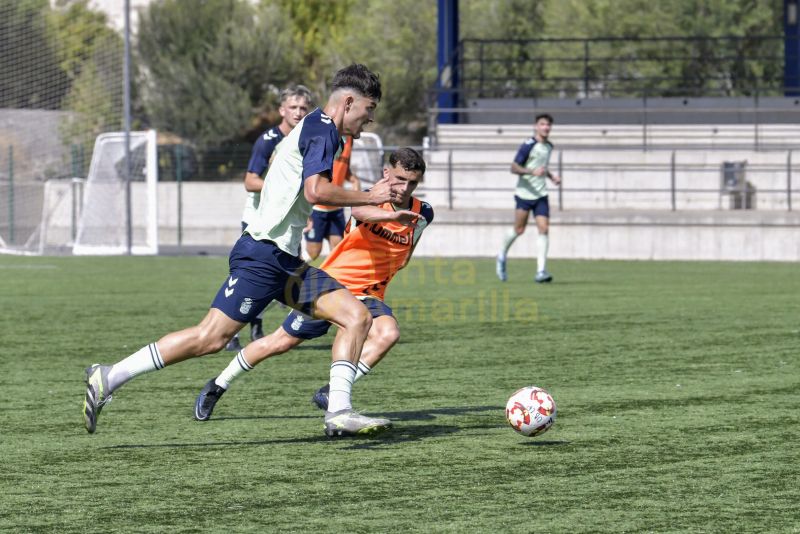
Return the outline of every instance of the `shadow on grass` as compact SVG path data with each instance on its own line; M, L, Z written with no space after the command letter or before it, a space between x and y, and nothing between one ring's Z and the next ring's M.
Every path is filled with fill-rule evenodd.
M343 448L356 450L382 448L437 437L452 435L465 430L494 429L499 427L497 421L490 421L485 424L471 424L466 426L425 424L421 425L396 425L392 430L374 436L339 438L332 439L322 435L310 437L261 440L147 444L127 444L104 447L102 449L112 450L162 448L201 448L231 446L249 446L311 444L326 442L347 445ZM450 407L413 411L392 412L381 414L396 422L407 421L425 421L432 420L439 416L451 416L490 411L495 412L502 409L496 406L474 406L472 407ZM317 416L270 416L217 418L210 420L239 419L281 419L320 418Z
M233 446L255 446L288 445L329 443L339 445L344 445L343 449L350 450L365 450L389 447L395 445L437 437L452 435L462 431L497 427L494 425L461 427L452 425L411 425L407 426L396 427L388 431L374 436L330 438L323 435L318 435L311 437L259 440L195 442L191 443L133 444L114 445L100 448L107 450L152 449L207 448Z
M318 419L322 417L322 412L316 415L274 415L252 416L226 416L214 417L207 421L203 422L203 424L207 424L215 422L219 422L229 420L283 420L306 419Z
M103 447L100 449L111 450L136 449L179 448L204 448L234 446L253 446L291 444L311 444L329 441L328 437L319 435L312 437L265 440L239 441L221 441L205 442L183 443L140 444L127 444Z
M433 420L442 415L449 416L491 411L500 413L502 415L504 408L497 406L470 406L466 407L453 407L435 408L423 410L388 412L379 412L371 415L378 415L394 421L426 421ZM216 421L235 420L260 420L283 419L308 419L319 418L322 414L321 410L317 415L263 415L241 416L227 416L215 417L203 423L206 424Z
M434 408L421 410L392 412L381 412L380 415L389 419L399 421L417 421L432 420L441 415L448 416L485 412L495 412L499 413L498 417L502 419L505 407L485 405L487 406L475 406L453 407Z
M331 352L332 348L332 344L302 344L292 348L292 351L315 350Z
M519 445L529 447L546 447L555 446L568 445L571 443L568 441L554 440L537 440L534 438L531 439L533 440L529 441L520 442Z

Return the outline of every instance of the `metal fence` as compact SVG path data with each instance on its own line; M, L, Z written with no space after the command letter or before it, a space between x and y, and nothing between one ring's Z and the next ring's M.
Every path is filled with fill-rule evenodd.
M713 96L784 95L784 46L791 37L768 35L764 36L695 36L636 38L566 38L521 40L517 39L465 39L460 42L452 59L462 103L469 97L567 97Z
M790 149L798 146L797 132L785 133L800 125L800 98L772 97L755 96L724 99L698 98L650 98L607 100L584 99L474 100L467 107L445 108L430 107L427 111L429 142L433 147L439 143L439 130L438 117L444 113L456 116L458 124L485 125L501 131L512 125L532 125L536 116L541 113L547 113L554 117L557 127L578 127L590 135L579 140L567 137L566 144L604 146L610 143L646 150L652 148L683 148L690 144L703 148L720 148L726 144L734 148L771 149ZM682 127L686 133L687 141L666 140ZM698 142L692 138L700 136L705 139Z
M734 210L793 211L793 197L800 193L794 177L797 161L794 150L760 152L762 161L751 162L741 159L744 155L729 151L689 150L654 150L658 162L615 160L623 151L593 148L596 159L569 162L570 156L582 152L578 150L556 150L550 169L565 178L558 187L550 185L551 206L559 210L590 209L671 210ZM498 158L498 147L479 149L475 147L454 146L428 149L425 156L429 162L426 182L419 190L433 204L452 209L479 209L507 207L517 179L509 173L513 150L507 150Z

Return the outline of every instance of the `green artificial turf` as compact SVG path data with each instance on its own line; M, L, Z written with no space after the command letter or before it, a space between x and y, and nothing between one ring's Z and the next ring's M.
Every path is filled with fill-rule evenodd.
M113 363L168 332L199 322L227 272L226 259L203 257L110 258L46 258L0 257L0 323L2 327L0 437L0 532L800 532L800 410L800 268L794 264L551 261L552 285L533 285L534 261L510 259L508 283L497 282L492 260L417 260L391 284L388 299L401 323L402 339L386 359L354 387L354 405L365 413L391 417L396 428L375 438L330 440L322 433L322 414L309 402L312 392L327 381L332 334L265 362L234 384L205 424L191 419L195 396L235 355L225 352L196 359L137 378L119 390L100 416L96 435L87 435L82 424L83 368L94 362ZM519 436L505 422L503 409L509 394L529 383L546 388L558 403L558 419L550 431L533 439ZM265 330L276 328L286 313L274 307L265 314Z

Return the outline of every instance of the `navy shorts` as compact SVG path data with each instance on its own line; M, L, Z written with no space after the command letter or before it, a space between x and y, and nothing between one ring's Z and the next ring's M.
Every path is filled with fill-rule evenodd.
M313 305L317 298L323 294L344 288L339 282L322 270L310 266L298 258L283 251L270 241L256 241L248 234L243 234L235 244L229 256L229 276L221 286L211 306L220 310L233 320L247 323L257 316L272 300L276 300L307 314L311 314Z
M533 211L535 217L538 216L549 217L549 203L548 196L546 195L535 200L530 200L522 199L515 195L516 207L517 210Z
M295 311L291 311L281 326L288 334L294 337L306 340L314 339L322 336L326 334L332 325L327 321L319 319L313 319ZM393 316L393 312L391 308L382 301L375 298L368 298L361 300L370 312L373 318L384 316Z
M332 235L343 237L346 223L343 209L333 211L327 212L316 210L312 210L311 218L312 220L312 229L306 233L306 239L310 242L320 243L326 238Z

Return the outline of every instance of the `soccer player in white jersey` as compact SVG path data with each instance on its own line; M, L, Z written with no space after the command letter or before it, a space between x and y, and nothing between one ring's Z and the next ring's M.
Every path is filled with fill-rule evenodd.
M388 179L379 180L369 191L352 191L333 186L330 181L333 161L341 147L341 135L360 136L363 129L374 117L374 111L381 97L381 86L377 76L362 65L354 64L337 71L331 85L331 93L324 110L318 108L306 116L279 145L265 180L257 213L231 251L229 259L229 274L217 293L207 314L198 325L165 336L112 365L94 364L86 369L83 415L87 432L94 433L101 408L109 401L113 392L136 376L195 357L218 352L228 340L274 299L315 318L328 320L339 327L332 349L329 405L324 417L324 429L327 436L376 433L392 426L389 420L364 416L352 410L351 393L357 363L372 322L369 310L336 280L321 270L305 264L299 256L302 233L314 203L347 206L379 205L400 200L400 193L392 188Z
M304 85L296 85L285 88L280 95L280 105L278 111L282 119L280 123L262 133L254 144L244 181L247 194L241 222L243 231L256 212L260 202L260 195L264 181L263 177L276 147L306 115L309 111L312 104L311 92ZM251 341L263 337L262 319L260 315L251 320L250 327ZM225 350L238 352L242 348L238 332L226 345Z
M430 205L412 196L424 174L426 165L420 153L408 146L392 152L383 173L401 193L400 201L383 205L355 207L344 238L320 267L350 290L370 311L374 320L357 366L355 381L368 374L383 358L400 338L400 329L392 310L384 301L387 287L397 273L408 264L423 232L433 222L434 212ZM204 421L209 419L216 404L235 379L248 372L265 359L285 352L308 340L326 335L331 325L328 321L311 319L292 309L281 326L271 334L249 345L236 356L220 374L203 387L195 402L195 420ZM312 402L321 409L327 410L330 386L326 384L313 395Z
M523 234L528 223L529 213L533 212L538 232L537 243L537 272L534 279L536 283L552 282L553 276L545 269L549 244L549 205L546 178L549 178L557 186L561 181L560 176L552 173L548 168L553 146L549 141L549 136L554 119L549 114L540 114L535 119L535 135L527 140L521 145L511 166L511 172L519 176L515 192L516 207L513 228L509 229L503 243L503 247L496 259L496 274L501 281L507 281L506 263L508 251L516 239Z

